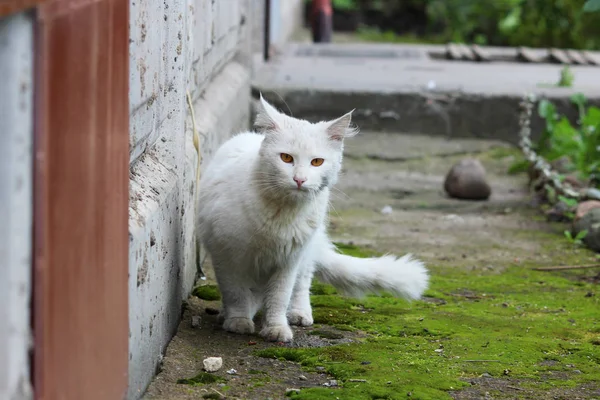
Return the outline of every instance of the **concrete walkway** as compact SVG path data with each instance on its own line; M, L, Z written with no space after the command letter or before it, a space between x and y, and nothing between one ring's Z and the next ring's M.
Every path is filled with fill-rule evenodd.
M600 66L576 65L570 67L574 77L573 87L556 87L563 65L551 64L531 64L515 62L486 62L452 61L443 59L444 46L336 43L325 44L296 43L289 45L266 64L256 60L257 73L253 82L255 93L262 92L266 98L284 110L291 109L295 115L315 119L332 118L356 108L355 119L365 129L412 132L460 137L491 138L517 142L519 102L527 92L556 101L560 111L575 117L575 110L567 100L574 92L581 92L593 102L600 103ZM517 51L509 48L485 48L489 52L505 58ZM540 120L534 120L534 128L540 127Z

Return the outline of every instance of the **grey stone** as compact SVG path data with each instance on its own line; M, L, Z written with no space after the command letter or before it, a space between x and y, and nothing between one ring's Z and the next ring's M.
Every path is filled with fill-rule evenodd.
M491 188L486 180L484 167L478 160L474 159L466 158L455 164L450 170L446 176L444 187L449 196L460 199L475 200L487 200L491 194Z
M583 238L583 242L591 249L597 252L600 252L600 208L594 208L589 211L574 223L573 228L574 233L577 234L585 230L587 231L587 235Z

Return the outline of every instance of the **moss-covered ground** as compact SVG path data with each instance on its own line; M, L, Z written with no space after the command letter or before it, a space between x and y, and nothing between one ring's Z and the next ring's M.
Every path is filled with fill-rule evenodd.
M325 387L306 389L291 397L301 399L403 399L408 397L416 399L436 399L451 398L451 392L470 386L469 380L483 376L502 378L511 386L521 389L572 388L599 381L600 375L600 302L594 285L545 272L531 270L530 266L517 265L506 268L501 274L493 271L473 273L463 270L432 267L432 282L424 300L410 303L387 296L368 296L361 300L341 298L332 287L318 283L314 284L312 301L316 322L326 323L340 329L356 329L368 333L369 337L359 342L323 348L269 348L258 352L260 356L281 358L297 362L309 369L321 366L338 381L339 389ZM345 252L356 254L360 250L355 248Z
M266 343L257 335L239 335L222 332L215 313L221 304L209 267L207 280L190 297L176 336L168 346L161 374L156 377L144 398L165 400L209 398L246 399L402 399L600 399L600 298L598 269L578 269L563 271L535 271L539 266L592 264L600 262L598 256L564 239L564 225L547 223L541 212L530 205L525 176L506 173L519 154L509 147L482 141L459 141L404 135L366 133L351 140L346 149L345 168L334 195L329 232L342 252L361 257L389 252L400 255L409 251L425 261L431 275L431 284L422 300L409 302L384 295L354 299L341 297L333 287L316 282L311 289L315 326L295 329L293 344ZM487 202L468 202L447 198L441 189L447 168L465 155L477 156L487 169L493 195ZM210 356L222 356L224 368L213 374L219 381L203 383L202 360ZM380 212L385 205L392 207L392 214ZM199 376L198 381L183 381Z

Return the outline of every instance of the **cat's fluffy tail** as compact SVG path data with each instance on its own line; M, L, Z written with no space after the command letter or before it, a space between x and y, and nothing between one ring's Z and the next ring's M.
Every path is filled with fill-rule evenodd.
M344 294L353 297L361 297L368 292L376 293L384 291L409 300L419 299L428 286L429 276L423 263L408 254L398 258L392 255L387 255L377 258L358 258L338 253L332 244L328 244L327 247L323 246L319 259L317 260L316 277L325 283L329 283Z

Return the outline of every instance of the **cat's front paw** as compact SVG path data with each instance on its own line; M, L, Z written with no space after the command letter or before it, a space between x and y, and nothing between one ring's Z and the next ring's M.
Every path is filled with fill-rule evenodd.
M254 333L255 329L254 323L251 319L245 318L241 318L226 318L223 323L223 329L229 332L237 333L242 334L250 334Z
M293 334L291 328L287 325L277 325L275 326L266 326L261 330L260 335L269 341L280 342L289 342L293 340Z
M288 321L290 325L301 326L309 326L313 325L314 320L313 319L311 310L306 311L304 310L295 309L288 311L287 316Z

